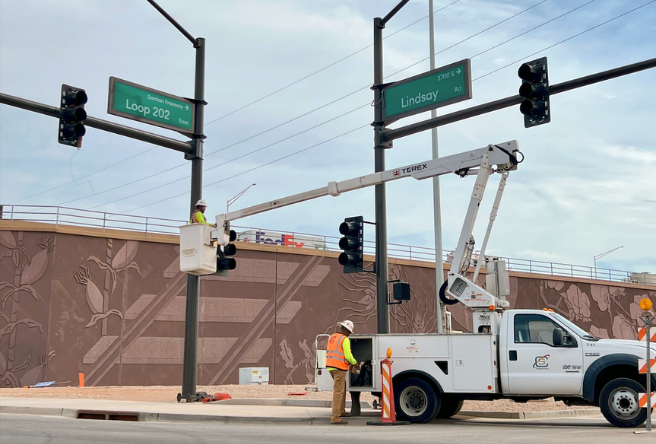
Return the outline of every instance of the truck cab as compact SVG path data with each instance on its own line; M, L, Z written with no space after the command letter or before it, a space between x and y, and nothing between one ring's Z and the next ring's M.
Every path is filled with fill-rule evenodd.
M639 341L602 339L588 333L561 315L547 310L510 310L504 313L500 331L500 372L503 395L508 397L523 398L552 396L570 405L598 405L607 420L617 426L636 426L645 421L646 409L640 409L637 400L637 393L645 392L646 376L638 373L638 360L646 357L646 344ZM656 348L652 344L650 356L655 356ZM652 374L652 388L655 380Z

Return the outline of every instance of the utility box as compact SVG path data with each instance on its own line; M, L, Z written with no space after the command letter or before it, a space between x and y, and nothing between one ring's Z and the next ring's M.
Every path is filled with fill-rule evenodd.
M180 271L186 273L197 275L210 275L216 272L217 266L217 244L216 239L212 239L212 233L216 229L208 225L198 223L180 226Z
M239 385L254 385L269 384L269 368L265 367L253 367L249 368L239 368Z

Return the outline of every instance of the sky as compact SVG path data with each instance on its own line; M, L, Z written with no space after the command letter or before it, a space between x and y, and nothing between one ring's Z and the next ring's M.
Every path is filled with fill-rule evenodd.
M256 182L231 208L239 209L374 172L372 85L373 77L373 18L387 15L397 0L184 0L159 0L159 4L195 37L206 38L206 81L204 189L208 218L225 211L226 201ZM656 110L656 70L652 69L551 96L551 123L526 129L518 105L438 128L440 157L516 139L526 159L509 178L486 253L505 257L590 266L595 255L623 246L597 261L598 268L656 273ZM23 1L0 0L0 92L55 106L63 83L86 89L88 115L185 141L179 133L107 114L108 78L113 76L183 97L193 97L195 52L190 42L145 0L97 0ZM473 99L438 109L439 116L517 94L520 64L546 55L552 84L656 57L656 0L434 0L436 67L471 58ZM57 143L57 120L1 104L0 109L0 205L48 205L184 220L189 212L190 165L179 152L89 128L80 150ZM333 197L326 197L235 221L235 225L335 236L344 217L361 215L375 221L373 187ZM429 70L428 0L412 0L385 26L384 63L385 82L397 81ZM434 247L432 180L403 179L387 185L388 237L389 243ZM455 248L475 179L449 175L440 177L444 250ZM394 141L394 147L386 152L386 169L431 159L431 134L427 131ZM474 233L480 248L499 176L490 179ZM395 129L431 117L427 112L391 123ZM365 237L373 240L373 227L367 227Z

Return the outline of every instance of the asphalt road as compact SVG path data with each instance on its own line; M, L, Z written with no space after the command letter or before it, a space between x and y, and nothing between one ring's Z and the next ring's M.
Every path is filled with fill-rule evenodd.
M602 419L579 418L542 421L511 420L497 421L469 420L447 420L434 422L429 424L392 427L367 426L363 418L352 420L347 426L314 425L252 424L228 424L208 422L133 422L82 420L43 416L0 414L0 443L4 444L153 443L241 443L298 443L311 444L343 442L369 442L402 443L431 442L466 443L478 444L497 443L509 444L518 443L616 444L620 442L643 443L655 443L656 433L634 435L632 429L621 429L610 426Z

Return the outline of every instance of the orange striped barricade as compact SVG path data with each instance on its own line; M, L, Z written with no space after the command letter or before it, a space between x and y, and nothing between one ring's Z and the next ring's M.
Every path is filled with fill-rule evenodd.
M388 358L381 361L382 386L381 409L381 421L368 421L366 425L407 425L411 423L408 421L396 421L395 407L393 390L391 366L393 361L390 360L391 354L391 349L388 349L387 354Z
M646 359L638 359L638 363L639 373L642 374L647 374L647 370ZM652 374L656 374L656 359L650 359L650 371Z
M646 335L647 330L646 327L642 327L638 329L638 340L642 342L646 342L647 340L647 333ZM650 330L650 342L655 342L656 344L656 327L651 327Z
M638 396L639 404L639 408L646 408L647 406L647 398L648 398L646 393L639 393ZM651 406L652 408L656 408L656 393L652 391L651 396Z

